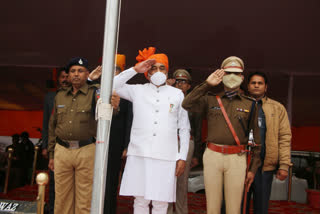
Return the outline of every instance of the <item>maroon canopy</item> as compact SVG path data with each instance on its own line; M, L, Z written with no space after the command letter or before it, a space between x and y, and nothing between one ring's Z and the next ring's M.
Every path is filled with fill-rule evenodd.
M188 0L180 1L164 0L155 2L144 0L122 0L119 41L119 53L125 54L127 59L127 66L134 65L138 50L150 46L156 46L159 52L164 52L169 56L170 72L177 68L188 68L192 70L194 84L198 84L205 79L210 72L219 67L224 58L231 55L241 56L245 63L245 70L249 72L258 70L267 72L270 78L269 95L287 105L289 76L294 73L293 96L293 126L320 125L320 115L318 111L319 102L320 80L319 64L320 36L320 2L316 0L303 1L297 0L269 1L241 1L237 0L221 1L200 1ZM71 57L82 56L87 58L92 68L98 64L102 53L105 1L99 0L86 0L70 1L60 0L52 1L34 0L32 1L5 1L1 2L0 66L2 77L0 81L0 108L19 109L41 109L46 86L45 81L51 78L51 72L53 67L64 65Z

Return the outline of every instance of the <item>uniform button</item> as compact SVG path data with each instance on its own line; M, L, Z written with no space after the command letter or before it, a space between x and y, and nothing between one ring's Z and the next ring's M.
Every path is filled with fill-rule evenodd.
M156 136L156 133L154 133L153 136Z
M159 93L159 90L157 90L157 93Z
M159 102L159 99L155 100L158 102Z
M76 99L74 98L71 100L76 101Z
M72 122L73 121L69 121L70 125Z
M83 109L82 112L85 112Z
M71 112L73 112L73 109L71 109Z
M154 124L157 124L157 121L155 121Z
M157 114L159 111L160 110L156 110Z
M71 136L72 136L72 133L68 134Z

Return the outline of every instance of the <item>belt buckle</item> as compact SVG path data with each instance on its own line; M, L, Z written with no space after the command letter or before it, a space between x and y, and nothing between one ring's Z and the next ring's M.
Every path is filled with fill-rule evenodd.
M225 150L224 152L225 149L224 146L221 146L221 151L224 155Z
M78 149L79 147L79 141L68 141L69 145L69 149Z

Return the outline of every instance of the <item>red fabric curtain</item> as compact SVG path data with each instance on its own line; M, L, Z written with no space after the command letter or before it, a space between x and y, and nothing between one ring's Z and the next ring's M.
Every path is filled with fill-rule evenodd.
M293 134L292 143L292 150L297 151L305 151L320 152L320 127L315 126L317 127L292 127L292 136Z
M1 110L0 113L1 122L0 125L0 136L10 136L16 133L20 134L21 132L26 131L29 133L30 138L41 138L41 133L36 129L42 129L42 124L43 112L41 111L23 111L5 110Z

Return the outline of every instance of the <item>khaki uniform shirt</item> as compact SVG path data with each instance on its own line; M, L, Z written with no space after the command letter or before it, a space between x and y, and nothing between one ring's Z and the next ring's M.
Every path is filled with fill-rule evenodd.
M231 132L226 122L215 95L209 92L212 86L211 86L204 82L187 95L183 102L183 106L187 111L203 113L207 116L208 124L208 136L207 141L217 144L224 145L237 145ZM235 131L240 141L240 145L247 145L248 141L248 135L245 134L248 129L249 117L252 106L253 100L238 93L231 99L226 96L224 92L218 94L222 101L224 107ZM249 125L249 130L253 129L255 142L259 145L260 141L259 129L257 119L258 115L257 108L254 108ZM258 146L253 149L253 154L251 164L249 170L255 173L258 168L261 164L260 155L260 146Z
M54 149L56 141L56 137L58 137L62 140L88 140L92 137L96 136L97 123L95 120L94 112L92 109L92 103L96 101L96 98L93 98L95 89L97 88L97 85L92 85L84 84L74 96L72 93L72 87L65 88L59 89L55 98L55 102L54 106L53 113L50 118L49 125L49 134L48 149L50 158L53 159L54 155Z

